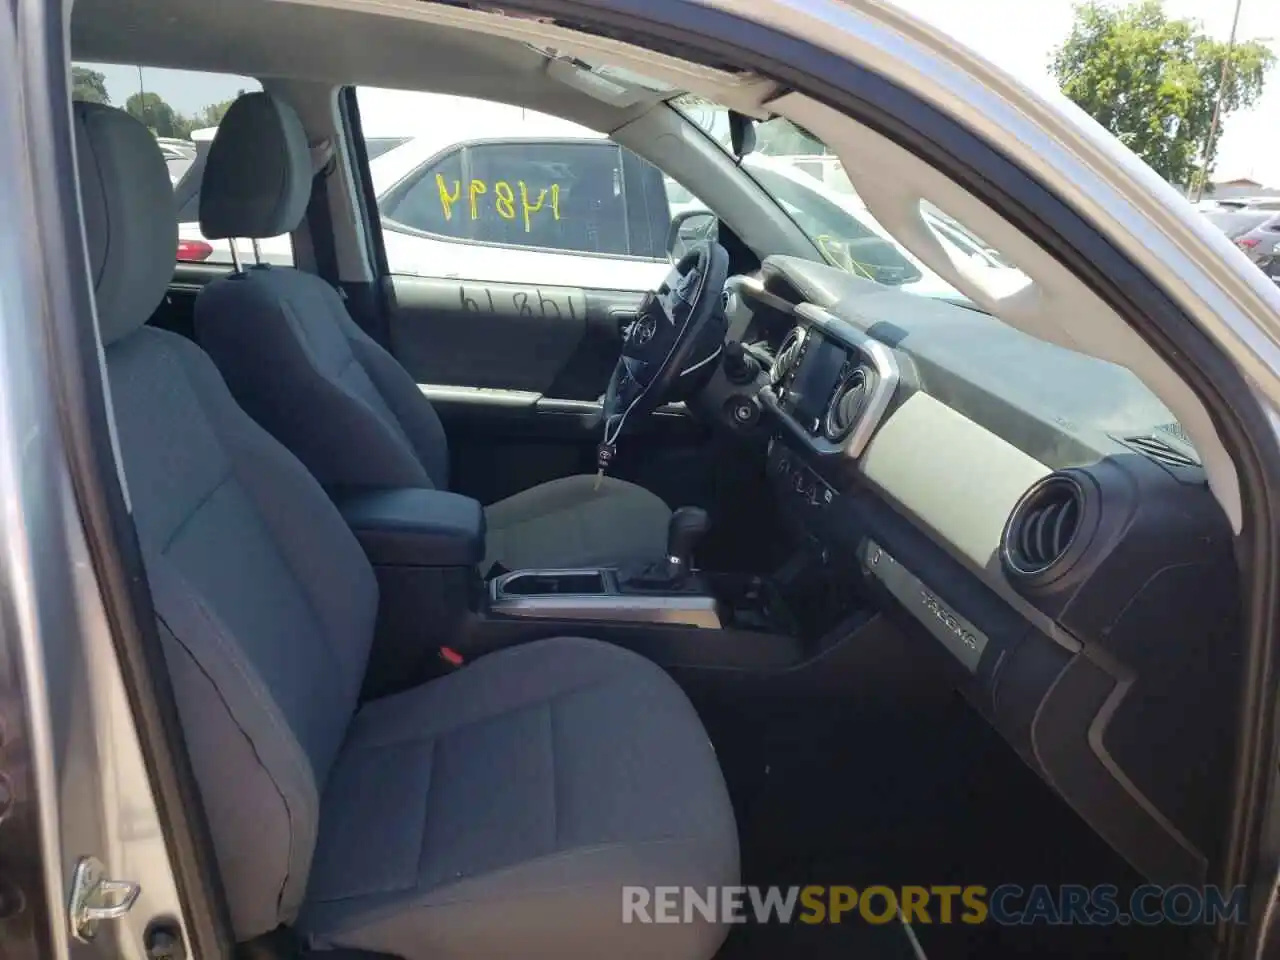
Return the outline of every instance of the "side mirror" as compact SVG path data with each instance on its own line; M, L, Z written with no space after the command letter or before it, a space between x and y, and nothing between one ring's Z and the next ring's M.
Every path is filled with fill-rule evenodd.
M718 220L715 215L705 210L685 210L674 215L670 225L667 240L668 258L673 265L680 260L695 242L709 239L713 240L718 238Z

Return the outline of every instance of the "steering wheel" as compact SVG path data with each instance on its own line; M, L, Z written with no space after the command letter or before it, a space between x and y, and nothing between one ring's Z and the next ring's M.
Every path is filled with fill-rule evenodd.
M627 416L649 413L678 391L686 380L718 354L723 333L711 322L721 315L720 300L728 274L729 260L726 250L712 239L697 240L673 267L659 287L647 295L624 340L621 353L604 398L604 421L605 445L613 444ZM715 344L706 343L719 331Z

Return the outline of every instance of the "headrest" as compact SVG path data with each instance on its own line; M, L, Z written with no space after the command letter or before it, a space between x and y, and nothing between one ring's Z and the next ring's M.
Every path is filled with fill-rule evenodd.
M292 107L266 92L242 94L227 111L210 146L201 186L199 217L203 235L211 239L232 237L265 238L293 231L303 218L310 195L312 179L312 159L303 125Z
M145 324L163 298L173 275L177 246L177 214L165 160L153 136L141 122L121 110L96 103L75 102L73 112L81 197L89 258L101 335L105 345L115 342Z

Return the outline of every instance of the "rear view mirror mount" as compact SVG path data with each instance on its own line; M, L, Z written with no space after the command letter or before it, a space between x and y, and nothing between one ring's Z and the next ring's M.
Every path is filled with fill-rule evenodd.
M756 140L755 121L751 118L736 111L730 110L728 116L730 131L731 146L734 156L740 161L755 150Z

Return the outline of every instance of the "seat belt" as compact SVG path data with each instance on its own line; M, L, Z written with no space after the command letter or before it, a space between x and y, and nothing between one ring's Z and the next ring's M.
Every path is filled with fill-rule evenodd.
M313 255L319 275L333 286L345 300L346 295L340 284L331 210L327 195L327 180L336 167L336 157L331 154L313 178L306 214Z

